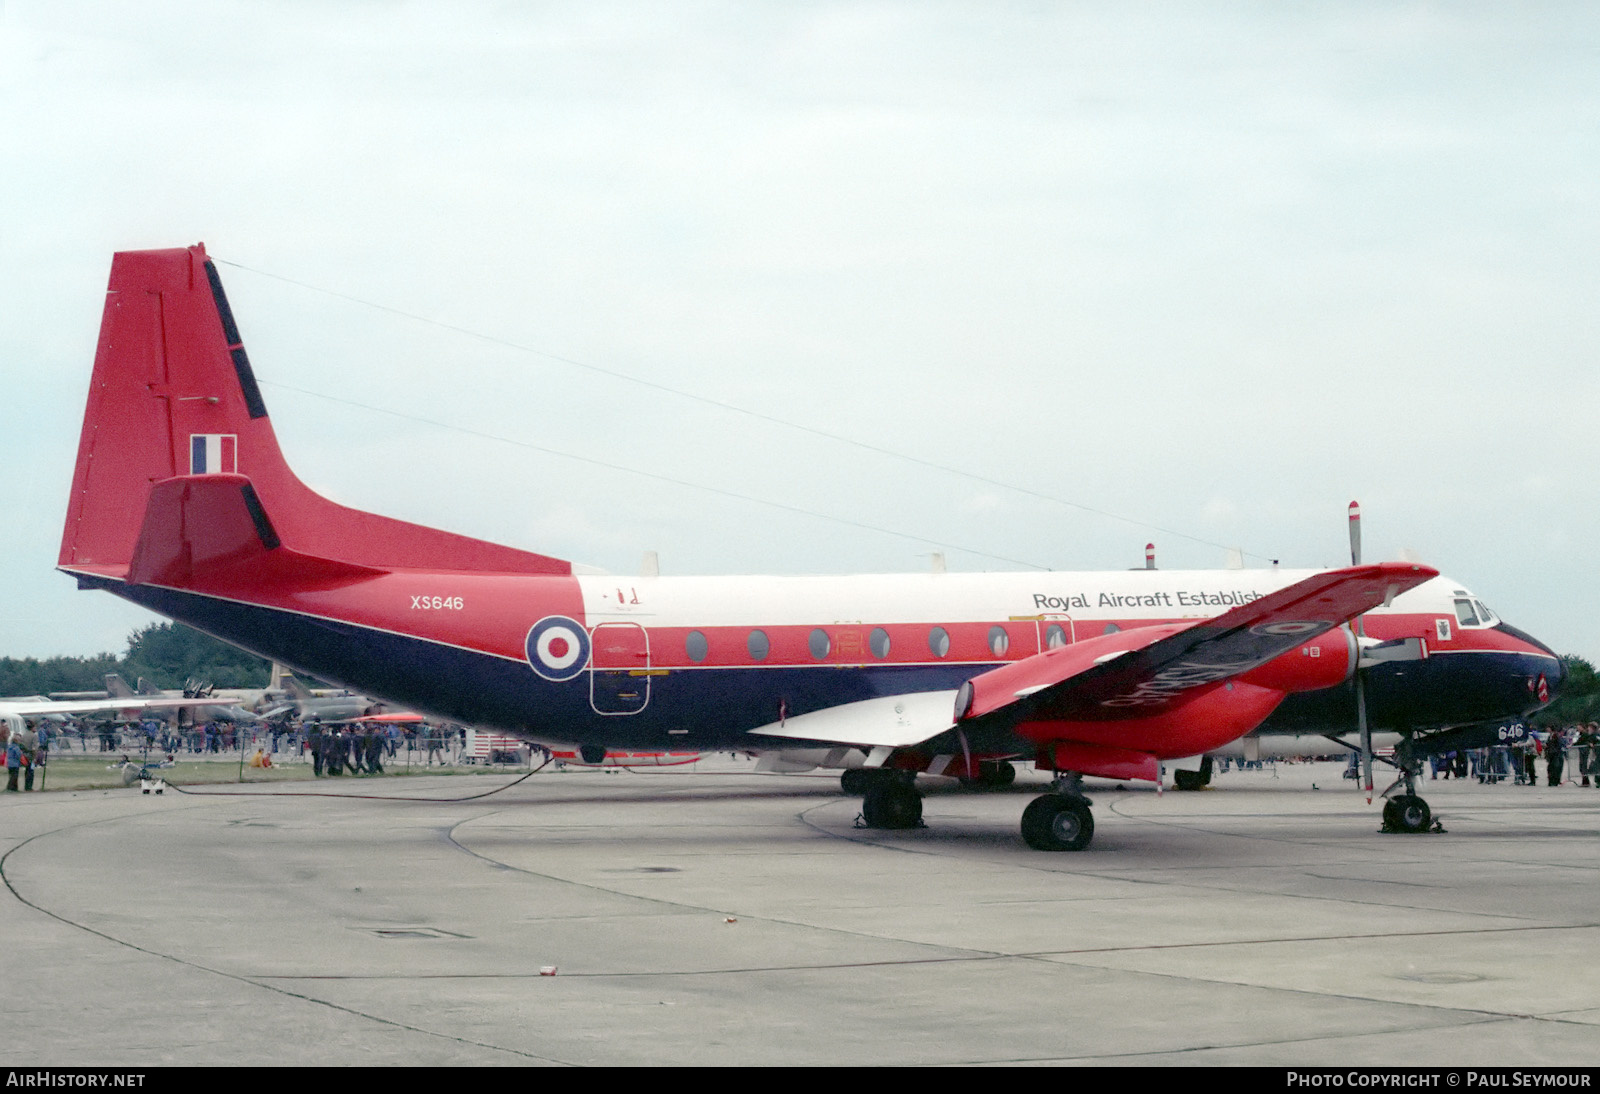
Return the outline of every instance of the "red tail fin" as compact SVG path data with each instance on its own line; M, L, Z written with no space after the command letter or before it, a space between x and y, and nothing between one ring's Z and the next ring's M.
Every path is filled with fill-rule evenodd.
M235 474L248 478L283 545L303 554L363 567L557 574L571 573L568 562L339 506L310 490L289 469L280 452L261 394L215 269L201 244L187 249L118 253L114 260L59 561L60 567L126 578L155 483L182 475Z

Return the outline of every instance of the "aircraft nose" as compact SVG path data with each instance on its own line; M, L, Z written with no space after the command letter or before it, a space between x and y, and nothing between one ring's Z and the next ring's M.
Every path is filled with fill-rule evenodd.
M1539 657L1540 668L1528 678L1529 689L1542 705L1556 698L1568 677L1567 665L1551 648L1531 635L1501 621L1496 627L1528 645L1532 650L1547 656L1549 661Z

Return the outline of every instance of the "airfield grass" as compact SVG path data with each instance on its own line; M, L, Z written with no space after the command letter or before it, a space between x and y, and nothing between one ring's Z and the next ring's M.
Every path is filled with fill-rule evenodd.
M262 783L316 781L311 764L299 762L268 768L243 767L242 779L236 753L232 758L200 759L179 759L174 766L151 770L154 775L175 785ZM48 791L122 788L125 784L120 753L53 754L40 778L36 773L35 789ZM383 775L347 775L325 778L319 781L348 782L426 775L516 774L526 772L526 767L471 765L430 767L414 764L407 769L404 759L386 761ZM139 763L139 755L128 754L132 762Z

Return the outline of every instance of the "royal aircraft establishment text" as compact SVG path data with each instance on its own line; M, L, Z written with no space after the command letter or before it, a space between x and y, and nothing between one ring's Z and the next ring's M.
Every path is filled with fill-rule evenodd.
M1239 606L1260 598L1264 595L1257 591L1193 591L1182 590L1135 594L1112 593L1051 595L1040 593L1033 594L1034 609L1038 611L1068 612L1087 609L1150 608L1229 608Z

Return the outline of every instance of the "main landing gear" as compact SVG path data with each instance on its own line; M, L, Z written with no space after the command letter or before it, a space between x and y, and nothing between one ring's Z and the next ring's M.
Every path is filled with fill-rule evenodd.
M868 775L863 792L862 824L869 828L896 830L920 827L922 823L922 796L914 786L914 775L893 771L878 771L870 773L864 769L854 774ZM862 780L851 780L859 785ZM847 793L851 787L846 783Z
M1034 799L1025 810L1021 822L1021 832L1026 843L1037 851L1080 851L1086 849L1093 838L1094 826L1090 799L1083 794L1080 778L1074 774L1063 773L1058 775L1053 792Z
M1079 776L1062 772L1057 777L1053 792L1036 798L1024 811L1021 823L1022 837L1031 848L1044 851L1080 851L1088 847L1093 837L1094 825L1090 799L1084 795ZM873 829L900 830L922 827L922 797L915 787L913 773L882 769L854 769L842 773L841 782L846 793L863 795L863 804L859 826Z
M1443 832L1443 827L1435 822L1427 802L1416 793L1416 779L1422 769L1422 759L1414 745L1411 733L1405 732L1395 750L1393 761L1400 771L1400 777L1384 793L1386 800L1383 809L1382 831L1386 833L1418 834L1430 831ZM1404 793L1388 798L1389 792L1404 783Z

